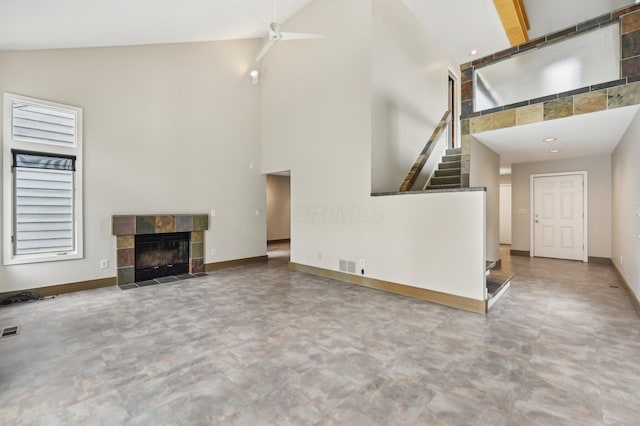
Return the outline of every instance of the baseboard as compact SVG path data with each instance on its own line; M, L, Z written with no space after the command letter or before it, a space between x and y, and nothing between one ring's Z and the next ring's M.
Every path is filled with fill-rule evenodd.
M231 267L240 266L251 264L259 263L268 261L268 255L263 255L265 256L260 256L248 258L238 259L227 261L211 263L205 264L205 271L210 272Z
M631 287L628 283L615 263L612 262L613 267L617 275L619 280L622 284L630 299L637 315L640 319L640 301L635 293L631 288Z
M605 265L613 265L613 263L610 258L598 257L589 256L588 259L588 263L602 264Z
M87 290L91 290L105 287L116 286L117 284L117 277L109 277L100 279L57 285L27 289L13 291L0 294L0 298L9 295L28 291L37 293L45 297Z
M478 300L415 287L346 273L289 262L289 270L302 272L331 279L396 294L415 298L468 311L485 314L486 312L486 304L484 300Z
M526 257L530 257L530 251L520 250L515 250L511 249L510 251L510 255L513 256L519 256Z
M288 239L281 239L271 240L267 240L268 245L269 244L286 243L290 243L290 238L286 238Z

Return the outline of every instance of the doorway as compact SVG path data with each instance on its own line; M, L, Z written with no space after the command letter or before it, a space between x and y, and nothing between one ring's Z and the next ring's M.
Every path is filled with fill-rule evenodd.
M290 171L286 171L266 175L266 196L267 218L267 254L270 259L280 258L288 260L290 255L291 225L291 209L290 205L291 201L290 188Z
M587 172L571 172L573 173L535 175L531 175L531 207L532 214L531 229L531 255L537 257L544 257L574 260L588 261L588 254L586 249L587 237Z
M448 110L451 114L451 118L448 124L447 131L448 142L447 143L447 148L455 148L456 136L456 116L457 112L456 107L456 78L450 71L448 74Z

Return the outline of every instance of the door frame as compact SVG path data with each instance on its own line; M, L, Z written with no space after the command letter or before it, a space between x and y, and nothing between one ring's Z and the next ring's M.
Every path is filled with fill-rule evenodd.
M535 197L534 190L534 179L540 177L550 177L576 175L582 175L583 179L583 221L582 225L583 229L583 257L582 261L586 263L588 262L588 189L588 172L583 170L583 171L568 172L537 174L530 174L530 198L529 211L530 233L530 257L534 257L535 250L534 227L534 209L535 205L534 201Z
M454 71L454 69L447 67L447 78L448 106L451 104L452 113L451 122L447 130L452 133L451 140L452 146L447 146L447 148L455 148L461 146L461 139L458 134L460 129L459 114L457 110L459 105L461 105L460 98L460 77L458 73ZM453 81L453 86L449 87L449 81Z

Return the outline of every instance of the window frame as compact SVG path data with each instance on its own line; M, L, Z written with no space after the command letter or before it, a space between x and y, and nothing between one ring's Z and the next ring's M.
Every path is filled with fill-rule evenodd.
M3 95L3 163L3 265L10 265L80 259L84 257L83 229L83 161L82 149L83 123L83 112L82 108L6 92ZM14 245L15 225L15 180L13 170L13 150L18 151L28 151L55 156L72 156L76 158L75 163L76 169L73 175L73 235L74 249L70 251L57 251L45 253L15 255ZM13 103L17 102L35 105L61 110L75 115L75 140L73 144L64 144L26 141L13 139Z

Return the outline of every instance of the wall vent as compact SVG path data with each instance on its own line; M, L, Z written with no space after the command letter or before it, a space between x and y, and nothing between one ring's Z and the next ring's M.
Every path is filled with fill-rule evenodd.
M342 258L339 262L339 270L342 272L355 273L355 261L343 260Z

